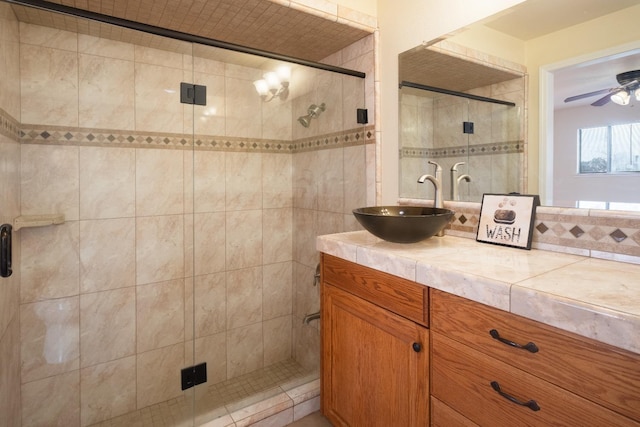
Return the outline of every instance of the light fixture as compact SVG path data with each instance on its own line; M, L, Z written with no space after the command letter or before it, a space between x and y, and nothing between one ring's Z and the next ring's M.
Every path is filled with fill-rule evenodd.
M630 101L630 95L628 91L624 89L621 90L611 95L611 101L619 105L628 105Z
M637 101L640 101L640 87L635 90L635 97Z
M310 105L307 111L308 113L307 115L298 117L298 122L302 124L302 126L306 128L309 127L312 118L318 117L326 108L324 103L318 105L314 104Z
M263 100L263 101L268 102L277 97L283 100L287 98L289 91L288 89L291 75L291 71L289 67L283 65L277 68L276 71L271 71L264 74L262 79L253 82L256 90Z

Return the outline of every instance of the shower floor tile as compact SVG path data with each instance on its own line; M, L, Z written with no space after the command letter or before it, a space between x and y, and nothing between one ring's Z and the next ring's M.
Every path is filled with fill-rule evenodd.
M91 427L183 427L192 426L194 413L199 424L223 416L318 378L318 373L304 369L296 362L292 360L287 360L239 377L205 387L200 386L185 392L183 396L92 425ZM195 411L193 395L195 391Z

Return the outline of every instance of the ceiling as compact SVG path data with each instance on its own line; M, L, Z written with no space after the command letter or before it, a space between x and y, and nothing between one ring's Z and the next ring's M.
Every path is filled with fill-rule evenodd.
M304 12L300 9L285 6L280 2L260 0L145 0L138 1L124 0L51 0L42 2L66 6L216 40L299 59L317 62L370 34L364 30ZM50 13L22 6L12 5L19 21L35 24L141 44L158 43L150 37L135 31L128 31L108 25ZM172 50L180 48L180 43L173 42Z
M399 81L405 81L433 87L461 92L466 92L473 89L487 86L521 77L521 75L486 66L478 62L473 62L427 47L422 46L403 53L399 56L400 69ZM430 96L427 92L421 96Z
M525 41L529 40L622 10L639 4L639 0L528 0L481 23L485 26ZM572 65L554 72L554 104L556 109L568 108L587 105L599 99L602 95L568 103L563 102L567 97L609 88L617 87L616 74L627 71L640 69L640 50L635 50L605 58L601 58L584 63Z

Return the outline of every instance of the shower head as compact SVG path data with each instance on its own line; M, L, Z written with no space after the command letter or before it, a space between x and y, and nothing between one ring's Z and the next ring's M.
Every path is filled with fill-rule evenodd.
M314 104L310 105L308 109L308 114L304 116L300 116L297 121L302 124L305 128L309 127L312 118L318 117L326 108L324 103L318 105Z

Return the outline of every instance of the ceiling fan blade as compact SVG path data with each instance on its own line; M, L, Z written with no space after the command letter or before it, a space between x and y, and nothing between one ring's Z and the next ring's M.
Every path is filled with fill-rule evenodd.
M613 90L608 94L592 103L590 104L593 106L601 106L605 105L611 101L611 95L612 95L620 91L622 89L616 89L618 90Z
M615 89L603 89L596 91L582 94L569 97L564 100L565 103L574 101L594 96L603 94L607 94L614 90Z
M611 96L612 96L620 92L625 90L629 87L631 88L628 90L634 89L634 86L638 85L638 80L634 80L624 84L617 88L609 90L610 93L592 103L591 106L601 106L605 105L611 101Z

